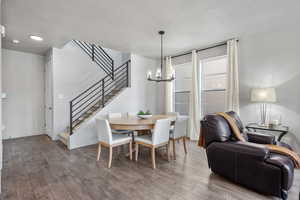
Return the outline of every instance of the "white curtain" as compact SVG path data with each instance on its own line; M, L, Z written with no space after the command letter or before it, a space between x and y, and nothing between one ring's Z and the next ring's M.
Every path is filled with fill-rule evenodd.
M193 50L192 53L192 84L190 96L190 101L189 106L190 104L189 111L189 135L191 140L198 140L199 138L200 128L201 108L201 94L200 90L201 86L201 63L198 59L198 57L196 51L197 50Z
M171 81L169 82L165 82L165 113L173 112L174 110L174 98L173 94L174 82L176 81ZM171 77L173 72L172 62L171 61L171 57L167 57L166 60L166 64L165 73L166 77Z
M227 49L228 61L227 74L228 78L227 79L226 108L227 111L232 110L238 113L239 115L239 86L238 65L238 43L236 39L232 39L232 40L227 41Z

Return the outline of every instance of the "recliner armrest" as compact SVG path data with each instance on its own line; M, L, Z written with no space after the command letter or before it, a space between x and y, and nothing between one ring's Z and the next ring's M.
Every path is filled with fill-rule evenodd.
M272 135L262 134L264 133L250 132L248 131L246 132L248 137L248 142L251 142L261 144L274 144L276 143L275 138L276 137Z
M221 151L223 153L218 155L222 155L225 156L228 154L239 154L241 158L242 157L247 161L248 159L252 159L260 161L263 161L268 158L270 153L269 151L264 145L247 142L215 142L210 144L207 148L207 153L209 154L213 152L215 150Z

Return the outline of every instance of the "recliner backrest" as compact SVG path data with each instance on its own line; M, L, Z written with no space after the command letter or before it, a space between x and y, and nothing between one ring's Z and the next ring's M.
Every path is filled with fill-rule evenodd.
M238 127L241 133L243 133L244 129L243 123L242 122L240 118L237 113L233 111L228 111L230 112L225 112L235 120L236 124Z
M205 146L207 147L210 143L215 142L225 142L230 140L231 138L231 130L226 120L221 116L212 114L213 115L206 115L202 121L201 122L201 130L203 135L204 133Z

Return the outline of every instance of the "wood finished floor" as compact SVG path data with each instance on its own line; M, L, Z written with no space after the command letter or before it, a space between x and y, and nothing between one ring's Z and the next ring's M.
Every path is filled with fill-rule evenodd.
M207 166L205 152L193 143L188 143L188 155L184 156L182 144L177 145L177 160L168 162L164 158L164 151L160 150L161 156L157 156L157 170L151 169L149 150L141 148L140 156L138 162L131 161L125 157L123 152L114 151L113 160L111 169L107 168L108 153L107 149L103 149L100 161L96 163L96 145L91 146L69 151L60 143L51 141L47 136L35 136L25 138L9 140L4 141L4 164L2 172L2 200L104 200L131 200L135 199L140 200L206 200L210 199L214 200L267 199L276 199L264 196L231 183L224 179L216 175L211 173ZM294 185L289 194L289 199L294 200L298 199L300 178L299 172L296 172Z

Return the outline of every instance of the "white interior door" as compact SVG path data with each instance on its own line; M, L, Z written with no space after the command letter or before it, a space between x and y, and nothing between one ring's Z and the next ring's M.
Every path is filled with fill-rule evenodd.
M53 86L52 67L52 56L49 56L46 61L45 68L45 124L46 134L53 139Z

